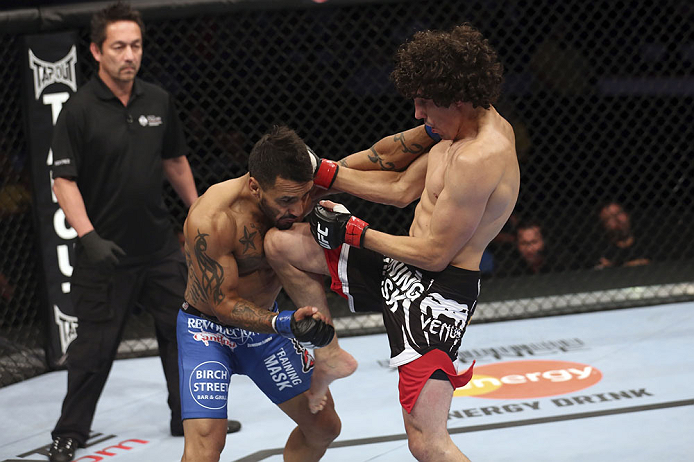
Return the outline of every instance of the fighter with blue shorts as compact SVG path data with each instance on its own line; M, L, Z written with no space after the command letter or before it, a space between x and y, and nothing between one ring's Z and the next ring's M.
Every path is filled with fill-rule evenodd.
M316 307L305 306L293 311L278 311L275 300L282 287L279 279L266 260L263 245L266 232L273 227L287 229L304 216L309 207L309 192L313 185L313 171L306 145L295 132L285 127L276 127L258 141L249 155L249 174L211 186L191 207L183 229L188 273L184 304L178 315L177 330L182 415L185 441L182 462L199 462L218 461L226 441L227 404L231 375L240 374L249 376L263 393L297 424L287 440L284 453L286 460L318 461L341 430L341 425L329 393L324 409L317 413L310 412L308 394L313 370L313 359L302 343L318 348L327 345L334 338L334 329Z
M227 403L231 376L235 374L248 376L273 403L280 404L308 390L315 360L308 350L294 338L286 338L276 334L259 333L221 324L217 318L207 316L185 302L179 312L177 331L180 348L179 363L182 412L183 419L211 418L227 419Z

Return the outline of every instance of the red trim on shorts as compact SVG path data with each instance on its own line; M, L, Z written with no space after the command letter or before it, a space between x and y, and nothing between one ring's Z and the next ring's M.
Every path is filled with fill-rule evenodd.
M338 264L339 264L342 246L335 249L323 249L328 266L331 278L331 289L339 295L346 299L347 297L342 290L342 283L340 280L338 272Z
M420 358L398 367L399 373L399 392L401 405L409 414L412 410L426 382L436 370L442 369L447 375L455 390L467 384L472 379L474 363L463 373L458 375L452 362L449 356L441 350L436 349L428 352Z

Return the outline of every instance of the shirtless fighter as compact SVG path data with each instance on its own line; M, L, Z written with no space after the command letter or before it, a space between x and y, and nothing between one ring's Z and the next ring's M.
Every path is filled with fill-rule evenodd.
M318 461L332 440L339 434L341 425L329 393L323 413L310 414L306 394L310 384L314 361L301 342L312 343L316 348L328 344L334 336L334 330L313 307L306 306L294 311L278 311L275 299L281 288L280 282L263 256L263 238L268 229L274 226L285 230L303 216L308 205L313 173L305 144L296 133L285 127L276 127L256 143L249 157L249 174L214 185L192 205L184 226L188 279L183 308L179 311L177 327L182 413L185 442L182 462L218 461L226 439L228 385L232 374L247 375L283 411L298 424L285 444L284 461Z
M480 284L479 265L483 251L509 218L518 196L520 179L513 129L492 106L500 94L503 70L495 52L479 32L466 23L449 32L435 31L420 32L399 48L392 77L400 93L414 99L415 118L424 120L428 131L443 138L426 154L419 155L403 172L359 171L321 159L314 183L376 202L401 206L419 199L408 236L389 235L368 227L367 223L351 215L344 206L324 200L309 217L310 224L300 224L287 231L271 230L265 237L265 253L288 293L304 293L295 300L296 304L317 306L324 302L309 287L318 275L331 275L333 289L347 298L352 311L382 311L391 349L391 365L398 367L400 400L410 451L420 461L469 461L453 442L447 430L447 420L454 389L465 385L472 375L472 367L459 376L453 363L476 305Z
M288 229L310 211L314 170L306 146L296 133L285 127L276 127L257 142L249 157L249 174L214 185L192 206L184 226L185 250L189 272L184 306L178 318L179 363L185 439L183 462L218 460L225 443L226 408L229 379L233 373L249 375L264 393L298 424L286 443L284 457L286 461L318 461L329 444L340 433L340 423L325 379L318 381L325 385L320 401L325 408L318 414L309 412L308 391L315 373L313 358L299 341L327 347L315 350L316 366L332 372L327 382L352 373L357 364L353 357L339 347L332 326L325 323L326 317L310 306L278 314L275 299L281 289L280 280L268 264L263 251L264 238L269 228ZM431 147L432 141L422 126L383 139L367 150L346 157L352 167L363 169L400 169ZM329 350L328 356L318 358L321 350Z

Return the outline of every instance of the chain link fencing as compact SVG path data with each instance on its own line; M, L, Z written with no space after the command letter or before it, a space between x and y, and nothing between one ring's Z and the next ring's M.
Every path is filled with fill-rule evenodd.
M507 1L503 2L438 0L381 2L294 7L283 4L274 8L235 7L225 13L198 16L194 7L186 9L184 18L145 13L147 27L141 77L161 85L175 96L186 131L190 161L200 193L214 183L246 173L246 158L254 142L275 123L292 127L322 156L335 159L368 147L382 137L416 126L412 103L397 94L389 80L394 50L418 29L448 29L467 20L479 28L495 47L505 68L504 92L496 109L514 125L521 172L521 192L514 215L484 256L481 299L473 322L671 302L694 299L693 193L694 159L691 148L694 45L694 9L689 2L670 0L657 3L642 1ZM1 79L0 138L1 189L0 194L0 387L47 370L42 349L44 313L35 244L20 100L19 35L0 34ZM342 195L337 198L377 230L406 235L414 208L380 206ZM122 358L154 351L150 318L143 314L132 317L119 353ZM342 336L383 331L379 316L350 316L341 298L329 297ZM91 76L96 68L88 50L86 21L80 29L80 64L83 76ZM166 200L172 212L172 228L182 225L186 211L169 186ZM632 231L631 254L616 250L609 241L624 239L626 222ZM280 301L285 308L292 303L282 294ZM600 215L612 229L606 230Z

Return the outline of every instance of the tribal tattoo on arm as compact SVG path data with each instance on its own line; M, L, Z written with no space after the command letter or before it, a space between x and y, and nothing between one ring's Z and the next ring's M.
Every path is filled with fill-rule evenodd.
M260 309L256 306L245 300L241 299L233 304L231 311L235 320L235 324L247 330L263 333L273 333L272 324L272 319L276 314L268 310Z
M199 230L194 242L193 257L186 250L186 259L189 270L188 275L188 283L186 291L186 300L195 305L201 302L217 307L224 302L225 306L224 312L230 306L229 314L234 321L226 320L235 326L256 332L273 333L271 322L274 314L268 310L260 309L251 302L243 299L226 298L221 286L225 280L224 267L207 254L208 244L206 238L208 234L201 233ZM247 240L253 236L246 235L241 241Z
M200 233L199 229L194 244L194 260L197 264L197 268L199 271L199 277L195 272L193 266L193 259L188 252L186 253L189 269L189 282L187 290L187 296L193 304L198 303L201 301L216 306L224 300L224 295L221 288L224 278L224 269L218 262L209 256L206 252L208 245L205 237L210 235Z

